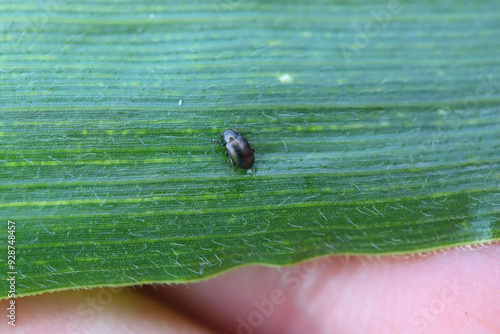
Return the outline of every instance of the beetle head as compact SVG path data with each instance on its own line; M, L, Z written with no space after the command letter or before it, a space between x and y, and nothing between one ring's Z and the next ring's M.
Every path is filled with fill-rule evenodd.
M230 142L236 138L239 134L233 130L231 129L226 129L222 134L223 139L223 143L226 144Z

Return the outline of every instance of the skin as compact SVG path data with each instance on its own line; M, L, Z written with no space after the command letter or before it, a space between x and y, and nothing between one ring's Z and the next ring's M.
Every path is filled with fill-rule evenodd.
M114 291L97 289L44 294L17 299L17 325L14 329L6 324L5 316L0 323L0 333L203 333L420 333L500 333L500 244L486 246L442 251L432 254L390 257L355 257L335 256L307 262L291 267L281 269L253 266L237 269L212 279L199 283L172 286L160 285ZM249 321L253 315L253 324L248 331L237 331L241 321ZM74 324L78 331L68 331L68 324ZM0 307L4 313L8 301L2 301Z

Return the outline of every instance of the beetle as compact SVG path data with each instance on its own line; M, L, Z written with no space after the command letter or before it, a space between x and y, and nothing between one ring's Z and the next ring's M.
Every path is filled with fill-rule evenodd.
M226 155L230 157L229 161L234 165L236 165L244 169L249 169L253 167L254 161L254 154L255 150L251 146L247 140L247 139L240 135L240 133L231 129L226 129L220 136L222 139L222 144L220 139L212 141L215 143L212 151L214 151L216 145L219 143L226 148Z

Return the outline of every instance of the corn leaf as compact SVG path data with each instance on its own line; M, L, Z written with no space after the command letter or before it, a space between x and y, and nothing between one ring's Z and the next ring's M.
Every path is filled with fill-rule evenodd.
M497 0L472 1L257 1L85 1L53 0L48 2L11 0L0 3L0 244L0 297L7 297L9 272L15 272L17 295L85 287L200 280L234 267L248 264L285 265L328 254L389 254L417 252L500 240L500 4ZM237 128L256 150L254 171L232 167L220 146L213 151L213 141L227 128ZM8 263L8 246L15 246L15 260Z

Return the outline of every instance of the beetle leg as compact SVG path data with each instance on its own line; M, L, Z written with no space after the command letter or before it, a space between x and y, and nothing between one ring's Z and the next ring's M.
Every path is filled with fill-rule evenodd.
M232 163L233 166L235 166L235 164L231 158L227 160Z

